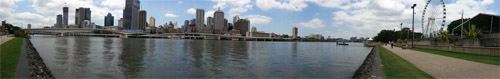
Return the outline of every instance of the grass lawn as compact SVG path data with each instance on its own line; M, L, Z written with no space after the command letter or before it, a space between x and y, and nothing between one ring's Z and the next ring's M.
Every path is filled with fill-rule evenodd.
M4 43L5 44L0 45L0 77L3 78L14 78L15 76L17 66L20 53L23 43L23 38L14 38L10 40L9 41Z
M382 61L383 67L383 71L386 77L387 78L391 79L396 78L433 78L432 76L424 72L416 67L412 64L390 51L379 45L379 49L380 57Z
M440 55L445 56L461 59L472 61L488 64L496 65L500 65L500 57L496 56L491 56L479 55L463 53L449 51L435 50L431 49L417 48L411 48L409 49L414 50L428 53Z

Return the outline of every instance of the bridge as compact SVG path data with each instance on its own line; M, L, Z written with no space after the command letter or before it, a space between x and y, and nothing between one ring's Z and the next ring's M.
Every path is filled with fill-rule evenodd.
M110 32L113 34L93 34L96 35L102 35L115 36L127 38L130 35L145 35L145 33L135 32L121 31L117 30L99 29L81 28L38 28L34 29L24 29L25 31L29 31L30 34L55 34L59 36L72 35L90 35L88 34L79 34L82 33L91 33L95 31L101 31Z

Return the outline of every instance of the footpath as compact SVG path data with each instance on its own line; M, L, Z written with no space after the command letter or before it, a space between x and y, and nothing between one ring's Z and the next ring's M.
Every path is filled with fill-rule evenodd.
M1 45L6 42L12 39L13 39L13 37L9 37L5 35L1 35L3 36L0 36L0 45Z
M500 66L493 65L481 63L470 61L449 57L433 54L418 51L410 50L404 50L400 48L396 47L392 48L389 45L385 46L381 46L389 50L403 58L417 67L421 70L436 78L440 79L445 78L477 78L486 79L484 78L491 79L500 79Z

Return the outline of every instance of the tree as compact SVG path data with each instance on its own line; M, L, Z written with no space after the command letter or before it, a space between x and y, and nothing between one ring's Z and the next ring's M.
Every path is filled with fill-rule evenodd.
M398 38L398 33L394 31L390 30L380 30L382 31L378 33L377 36L374 37L374 41L386 42L393 41L397 40Z
M474 24L470 26L469 27L467 30L464 30L464 35L469 38L476 40L480 37L478 36L481 35L481 30L480 29L476 29L476 27Z
M441 36L441 39L445 41L449 41L450 39L450 37L448 31L443 31L440 36Z

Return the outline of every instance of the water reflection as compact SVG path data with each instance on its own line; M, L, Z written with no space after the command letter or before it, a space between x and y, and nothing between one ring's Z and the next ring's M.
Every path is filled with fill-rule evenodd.
M145 53L147 53L145 47L145 39L138 39L132 38L130 39L122 39L122 43L121 41L122 47L122 51L125 51L123 52L122 52L119 58L121 60L119 65L117 66L120 66L122 68L122 72L124 72L125 76L131 78L139 77L140 75L140 73L144 67L143 68L144 63L143 62Z
M360 44L351 44L348 46L336 46L335 43L321 42L276 42L236 41L200 40L164 39L116 38L86 37L60 37L34 36L32 41L46 63L53 73L58 78L350 78L369 52L370 48L364 47Z

